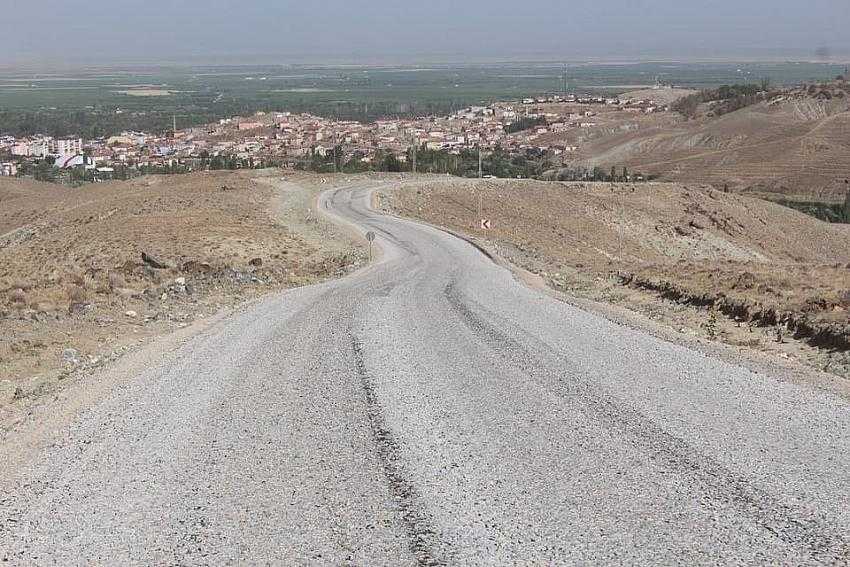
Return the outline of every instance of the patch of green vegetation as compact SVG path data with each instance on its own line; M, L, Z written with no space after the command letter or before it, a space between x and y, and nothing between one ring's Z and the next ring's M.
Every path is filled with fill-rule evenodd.
M505 126L505 131L510 134L527 130L539 126L546 125L546 120L543 116L535 118L523 117Z
M694 118L698 115L699 106L704 103L714 103L709 114L716 116L720 116L760 102L770 96L770 80L766 78L761 80L759 84L745 84L723 85L716 89L706 89L683 98L676 102L672 108L687 118Z
M238 66L198 66L85 70L61 76L15 72L0 73L0 133L16 135L42 134L95 137L132 129L155 133L169 130L174 115L182 127L260 111L308 112L327 117L366 121L383 118L449 114L467 106L501 100L513 100L548 92L562 92L565 67L560 63L523 62L485 65L438 65L426 67ZM566 71L570 91L580 94L607 95L652 85L658 81L687 88L706 89L749 81L750 77L771 77L778 85L830 79L843 70L839 65L808 63L752 64L734 63L701 64L651 63L609 65L572 63Z
M842 204L806 201L781 200L774 200L779 204L797 210L826 222L835 223L850 223L850 195L848 195L847 202Z
M357 154L344 160L340 159L343 154L342 148L338 148L336 152L330 151L325 155L314 154L299 164L300 168L317 172L328 173L334 171L336 162L336 170L348 173L359 173L367 171L392 172L410 172L413 168L413 149L409 150L404 162L390 152L380 152L368 163L363 161L364 156ZM534 178L539 177L554 166L546 155L512 155L500 149L482 154L481 173L485 176L504 178ZM420 173L442 173L460 177L477 177L479 173L478 151L464 150L457 154L441 150L430 150L420 147L416 153L416 171Z

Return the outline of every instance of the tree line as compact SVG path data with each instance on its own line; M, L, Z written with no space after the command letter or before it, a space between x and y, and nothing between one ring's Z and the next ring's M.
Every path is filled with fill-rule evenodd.
M698 117L700 104L713 103L710 113L715 116L726 114L757 103L771 96L769 79L764 79L758 84L746 84L724 85L714 89L706 89L680 99L672 105L672 109L690 120Z

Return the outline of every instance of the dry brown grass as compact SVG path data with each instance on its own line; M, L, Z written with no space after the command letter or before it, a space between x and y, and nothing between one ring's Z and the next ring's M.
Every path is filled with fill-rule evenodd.
M120 274L114 271L110 271L108 274L108 285L111 292L117 289L126 287L126 281L124 277Z
M66 288L66 292L68 299L69 304L72 305L82 304L86 302L88 297L86 290L82 287L78 285L71 285Z
M86 353L108 351L122 344L136 344L144 337L167 332L202 315L207 316L247 298L277 289L324 280L352 263L352 257L336 264L328 260L332 250L350 246L338 235L297 224L317 191L328 188L318 183L286 192L278 187L283 172L208 172L181 176L162 176L73 188L0 178L0 235L14 233L14 238L0 239L0 375L16 377L50 376L57 368L58 353L69 346ZM142 261L144 251L172 268L152 269ZM170 287L177 277L186 277L189 289L174 293ZM248 265L253 258L263 258L262 267ZM136 311L137 318L124 317L126 311ZM0 380L0 405L5 390ZM260 278L253 283L247 273ZM84 303L92 308L74 308Z
M628 132L613 131L582 143L578 157L588 164L605 167L626 165L633 171L655 174L668 181L711 184L717 187L727 186L736 190L810 197L831 202L840 202L846 191L843 180L850 177L850 104L847 99L822 101L798 94L784 95L774 103L761 103L715 118L708 118L662 126L636 129Z
M18 289L26 291L32 290L33 286L33 282L22 279L19 278L12 280L9 287L12 289Z
M850 225L832 225L773 203L705 188L668 184L601 184L440 180L420 184L393 195L394 207L402 213L436 224L483 236L500 244L503 253L560 286L574 274L586 274L585 281L620 279L637 287L658 291L666 297L707 305L717 301L728 312L740 306L742 312L782 321L787 313L819 326L836 325L850 336L850 311L844 303L850 289ZM493 228L484 235L474 226L479 194L484 204L484 216L491 220Z
M9 294L9 300L12 305L25 305L27 301L27 295L25 291L19 287L12 290Z
M77 269L73 269L67 273L65 280L71 284L80 287L86 287L86 277L83 272Z
M37 312L42 313L47 313L52 312L57 310L57 307L55 303L51 301L38 299L30 302L29 307Z

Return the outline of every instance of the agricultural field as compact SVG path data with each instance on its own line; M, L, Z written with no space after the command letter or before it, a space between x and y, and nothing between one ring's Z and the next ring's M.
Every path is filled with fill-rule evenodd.
M569 90L585 94L611 94L648 88L660 82L692 89L760 80L768 76L775 84L795 84L832 78L844 70L840 65L821 63L742 64L738 63L693 64L675 63L606 64L574 63L511 63L483 65L444 65L397 67L276 65L256 66L95 68L71 71L42 72L0 69L0 133L30 134L42 128L56 129L52 134L104 135L126 128L162 130L169 128L175 115L181 125L202 123L222 117L259 110L282 110L361 120L403 115L447 114L468 105L497 100L511 100L538 93L563 90L565 70Z

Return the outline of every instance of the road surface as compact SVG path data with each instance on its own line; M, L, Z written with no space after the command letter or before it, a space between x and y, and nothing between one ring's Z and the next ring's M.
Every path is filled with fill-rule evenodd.
M468 243L428 226L379 215L368 208L370 187L362 186L325 193L319 205L365 232L375 231L382 253L374 265L345 279L275 295L221 322L156 361L77 416L56 443L31 460L22 480L0 497L0 550L11 564L471 565L540 564L712 565L723 564L847 564L850 559L850 411L847 401L825 392L761 375L610 322L525 287Z

